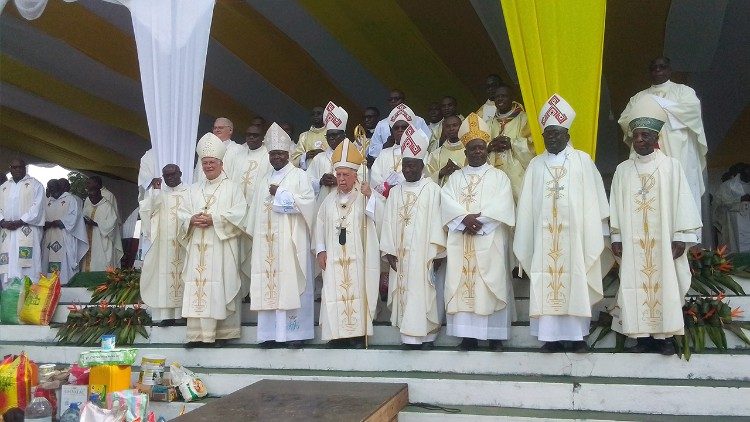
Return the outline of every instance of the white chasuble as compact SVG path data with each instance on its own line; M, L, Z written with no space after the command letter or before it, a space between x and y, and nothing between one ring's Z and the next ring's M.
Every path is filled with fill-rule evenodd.
M381 231L386 199L389 195L391 188L403 182L404 180L401 170L402 155L400 145L397 144L391 147L383 149L375 160L372 166L370 176L370 182L373 192L368 205L368 211L374 214L378 235Z
M258 341L274 340L280 342L313 338L314 314L310 241L310 229L314 214L314 194L304 171L289 163L278 171L273 169L258 181L248 217L247 230L253 237L250 284L251 309L258 311ZM270 195L269 188L272 184L278 186L275 196Z
M238 147L232 156L227 161L223 169L230 179L230 180L241 187L249 205L253 197L255 189L255 185L258 180L264 177L267 172L271 170L267 148L263 145L255 150L250 149L244 145Z
M487 164L477 167L467 166L451 175L442 190L441 205L441 221L448 227L447 248L447 265L445 287L445 300L448 317L448 334L481 339L507 337L507 327L494 331L488 329L495 324L490 317L502 310L508 314L500 317L503 323L509 326L513 311L509 242L511 229L515 224L514 204L509 180L503 172ZM463 218L469 214L481 213L479 220L484 225L476 236L464 232Z
M151 246L145 253L142 267L140 289L142 299L151 311L152 318L157 321L167 319L179 319L182 315L181 311L183 300L183 283L181 275L185 260L185 249L179 240L179 230L178 209L189 200L189 188L182 184L172 188L162 182L161 189L151 189L145 192L144 198L140 201L139 211L141 219L143 236L151 242Z
M658 339L683 334L683 316L682 307L691 282L691 274L687 258L688 248L697 241L697 232L701 227L700 217L679 161L657 150L646 156L637 156L618 165L613 178L610 202L610 221L612 233L612 242L622 242L623 251L620 266L620 284L617 296L617 304L613 311L613 329L632 338L652 335ZM671 245L672 241L681 241L686 243L685 253L675 260L672 256Z
M319 209L315 226L315 243L316 254L325 251L327 255L326 267L322 274L323 284L321 298L320 321L322 340L328 340L372 335L372 320L375 315L378 298L378 290L380 266L380 255L376 230L370 214L366 215L365 204L366 199L356 187L348 194L334 193L328 195Z
M602 282L603 269L601 256L605 251L604 235L609 213L609 207L601 177L593 162L586 153L575 150L570 145L557 155L546 152L532 160L527 170L518 207L513 246L520 267L530 276L530 300L529 313L533 327L541 341L580 340L588 333L592 305L603 299ZM547 318L569 316L582 318L557 318L571 322L571 328L553 332L537 331L537 325L547 326ZM549 323L559 329L562 322ZM575 333L573 337L561 336L565 333ZM611 259L604 260L611 265Z
M310 162L306 171L307 176L314 191L315 195L315 216L323 201L336 187L320 186L320 179L326 174L331 174L335 176L332 159L333 152L328 146L326 151L315 156ZM357 172L358 179L362 182L363 177L362 165Z
M0 220L12 221L21 219L25 224L16 230L0 229L0 283L7 283L11 278L28 276L34 282L39 281L39 276L42 271L42 254L40 249L45 219L45 190L41 183L27 175L16 183L13 178L0 185Z
M123 255L122 238L116 206L104 196L98 203L93 204L89 198L84 201L83 214L98 225L86 225L89 247L88 253L84 256L81 271L105 271L108 267L120 268L120 261Z
M668 118L660 133L659 145L662 152L668 156L677 159L681 165L700 216L701 204L701 197L705 191L704 174L706 167L707 142L702 120L701 104L694 90L688 86L672 82L668 80L662 84L652 86L634 95L629 101L618 122L625 133L624 142L631 147L632 141L629 135L628 125L633 118L638 117L632 107L645 95L654 95L674 102L675 104L665 108Z
M246 201L241 188L222 174L213 180L205 180L191 185L187 199L178 209L179 237L186 249L186 255L183 273L183 289L182 316L188 318L187 341L195 341L212 342L216 339L236 338L240 336L240 266L242 258L239 253L240 239L245 235L244 224L247 208ZM201 213L210 214L214 225L206 228L190 227L190 220L192 216Z
M437 294L433 264L434 260L445 256L446 233L438 216L440 212L440 186L427 177L415 182L405 182L393 188L386 204L380 247L383 254L389 254L397 257L397 270L390 269L389 278L388 306L391 310L391 322L393 326L398 327L403 336L420 338L425 341L433 341L442 324L439 317Z
M44 232L42 244L42 271L50 275L58 270L60 282L64 285L78 272L81 260L88 250L88 239L81 209L72 194L64 192L57 199L50 197L47 202L46 209L46 221L50 222L59 220L65 228L51 227Z

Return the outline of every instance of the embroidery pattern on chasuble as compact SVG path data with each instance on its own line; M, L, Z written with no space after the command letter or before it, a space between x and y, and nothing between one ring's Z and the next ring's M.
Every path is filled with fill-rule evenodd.
M567 312L569 271L565 264L565 251L562 245L563 241L563 234L568 228L568 218L561 218L561 207L564 197L565 186L561 182L567 180L568 172L565 166L555 166L551 168L544 164L551 179L546 181L546 197L552 200L550 215L546 215L547 221L544 229L546 232L544 238L547 249L546 255L548 259L545 271L549 277L549 281L546 287L548 289L544 299L545 306L550 310L549 314L558 314Z
M407 228L412 222L414 206L416 205L419 195L412 192L406 192L405 196L402 188L401 195L401 201L403 205L399 209L398 214L402 222L399 239L399 245L397 249L397 264L398 268L397 275L397 285L396 292L398 296L399 304L398 313L398 321L402 321L404 311L406 304L406 296L408 290L406 276L406 270L404 267L404 263L408 254L408 250L405 246L405 240ZM413 238L414 231L411 232Z
M86 254L84 258L84 262L82 266L84 271L90 271L91 265L92 250L90 248ZM87 237L89 245L93 245L93 234L94 226L87 223L86 228ZM94 220L96 212L98 207L92 205L92 212L88 219Z
M651 192L657 190L656 179L653 174L641 174L635 169L640 182L640 188L634 195L635 211L641 214L642 220L642 233L636 245L640 248L641 262L639 287L643 294L642 299L641 321L650 327L660 327L662 321L661 284L657 262L661 262L661 250L656 248L657 239L652 235L648 217L656 213L657 192ZM655 214L653 218L658 218Z
M266 244L266 254L264 261L266 267L264 271L266 281L265 290L263 294L264 309L277 309L279 296L278 277L276 259L277 240L278 230L272 218L273 210L273 196L268 195L264 203L264 210L266 213L266 233L263 238Z
M247 197L253 193L248 191L248 187L254 184L255 179L257 175L255 173L259 166L258 162L255 160L249 162L248 168L243 174L241 181L243 190Z
M170 245L172 249L172 258L170 262L171 267L170 272L169 296L168 300L172 303L182 303L183 287L181 280L181 274L184 263L184 259L181 255L181 246L178 240L178 233L179 225L177 221L177 210L181 205L183 197L179 195L172 195L175 200L175 205L169 208L169 219L171 223L175 228Z
M358 331L360 324L360 320L359 313L355 306L356 295L355 294L355 284L352 275L352 267L356 261L355 257L350 256L347 247L346 237L339 239L341 250L341 257L335 261L336 267L341 274L338 289L341 301L344 305L339 318L339 324L346 332L351 333ZM357 198L357 195L352 195L352 199L344 204L337 204L336 210L339 215L338 222L338 229L340 233L355 229L352 224L351 213L356 205L353 200ZM341 210L339 209L344 209L344 215L340 216ZM366 246L363 243L363 251Z
M206 228L202 228L200 241L196 246L199 256L198 264L195 269L197 274L194 280L196 287L191 303L195 312L201 314L205 312L208 305L206 289L207 277L210 273L208 266L208 262L206 257L209 247L208 239L206 239ZM203 212L206 212L217 202L216 191L221 187L221 181L212 195L203 194L205 202Z
M459 297L469 309L474 310L476 294L476 278L479 273L475 245L475 235L463 234L463 263L461 275L461 283L459 287ZM474 174L468 175L468 178L464 173L464 179L467 180L467 184L461 191L459 201L467 211L471 212L471 205L478 202L481 203L481 184L485 173L481 176Z

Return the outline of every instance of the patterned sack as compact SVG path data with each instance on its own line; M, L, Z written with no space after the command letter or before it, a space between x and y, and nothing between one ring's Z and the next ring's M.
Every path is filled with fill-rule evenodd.
M1 292L0 290L0 321L4 324L19 324L20 322L18 317L19 311L24 302L25 292L27 288L31 283L30 278L26 277L23 279L17 278L13 278Z
M19 313L19 318L22 323L33 325L49 325L56 308L61 292L61 288L58 273L53 273L52 276L48 277L42 275L38 283L30 286L27 290L23 306Z
M4 413L11 408L18 407L24 410L31 398L31 387L38 384L38 366L23 353L19 356L8 355L0 364L0 414Z

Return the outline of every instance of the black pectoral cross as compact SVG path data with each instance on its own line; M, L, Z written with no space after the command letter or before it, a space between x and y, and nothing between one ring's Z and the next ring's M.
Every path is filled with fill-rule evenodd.
M346 227L342 226L339 229L339 244L341 245L345 245L346 243Z

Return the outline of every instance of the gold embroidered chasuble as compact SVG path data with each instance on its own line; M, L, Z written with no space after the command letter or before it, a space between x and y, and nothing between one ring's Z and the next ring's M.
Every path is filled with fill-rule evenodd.
M115 205L104 196L97 204L92 204L90 199L86 198L83 208L84 215L96 222L98 226L87 225L86 228L88 236L89 252L84 256L81 271L103 271L110 267L120 268L120 261L123 255L121 228Z
M620 270L620 284L617 295L617 304L613 311L613 329L631 337L640 337L650 335L660 338L683 334L683 318L682 307L691 282L691 275L687 258L687 249L696 242L701 223L687 180L678 161L657 150L647 156L637 156L618 165L613 178L610 200L610 220L613 242L621 241L623 248ZM676 260L672 259L671 245L673 241L686 241L686 252Z
M547 315L568 315L590 317L592 305L602 299L602 255L605 251L604 230L609 214L609 207L601 177L593 162L587 154L569 146L556 156L545 152L532 160L527 170L518 206L513 248L521 268L530 276L530 297L529 316L536 317ZM609 265L603 272L607 272L613 261L608 256L604 259Z
M328 195L319 209L315 226L315 237L316 253L326 251L327 257L326 269L322 272L323 286L321 300L320 321L322 340L356 337L372 334L372 320L375 314L378 297L378 290L380 267L380 256L377 233L371 215L365 216L365 198L355 186L348 196L343 196L336 192ZM342 227L346 232L344 245L340 244Z
M385 208L386 196L389 192L390 188L404 181L401 171L402 154L401 153L401 145L397 144L391 147L383 149L373 163L370 174L370 184L373 191L369 206L374 215L377 230L379 235L382 229L383 216Z
M266 174L271 168L267 148L263 145L255 150L249 149L246 145L242 145L227 161L224 167L224 171L233 182L241 187L249 205L252 199L256 182Z
M181 310L183 302L183 289L182 272L184 267L186 251L179 238L179 229L178 210L188 199L190 192L188 186L181 184L171 188L163 182L160 189L148 189L140 203L139 211L141 218L143 235L150 240L152 246L145 252L141 274L140 291L144 303L162 315L153 315L155 319L174 319L182 317Z
M54 271L59 271L60 282L65 285L79 270L81 260L88 250L88 240L81 207L71 193L63 192L57 200L53 197L48 198L46 206L45 217L47 222L59 220L63 223L64 228L50 227L44 233L42 241L42 272L50 274Z
M241 188L223 174L213 180L198 182L190 186L187 200L178 206L179 237L186 249L186 255L183 273L184 288L183 292L182 315L187 317L190 331L190 319L209 319L221 321L239 312L237 301L240 284L241 257L239 253L240 238L245 235L244 223L247 207L245 198ZM192 216L201 212L212 215L213 225L207 228L190 227L190 220ZM235 318L237 326L230 329L233 338L239 335L239 318ZM216 338L229 338L216 332ZM202 334L210 340L213 333Z
M303 156L309 151L317 149L325 150L327 143L325 136L327 130L325 126L317 128L311 126L309 130L300 134L295 150L290 155L290 161L296 166L304 169L308 168L310 163Z
M515 214L510 182L504 172L485 164L476 168L468 166L452 174L443 188L441 198L441 222L448 227L447 248L447 263L445 287L446 313L451 314L466 312L482 315L488 315L505 308L509 301L514 299L508 295L510 276L510 252L508 248L511 228L515 225ZM484 224L483 229L477 236L464 233L461 221L468 213L481 213L480 220Z
M253 241L251 260L250 290L252 310L288 310L297 309L301 307L300 297L305 290L309 273L308 263L310 258L310 230L314 216L314 194L304 171L289 163L279 171L271 171L258 181L248 217L247 230L252 235ZM278 189L275 196L271 196L268 189L271 184L278 184Z
M399 327L401 333L409 336L422 337L439 330L441 325L438 315L436 289L434 284L433 261L445 256L446 234L438 216L440 212L440 187L428 177L416 182L406 182L393 188L386 204L380 247L383 254L391 254L397 258L397 270L389 269L389 281L388 304L391 310L391 321L393 326Z
M448 177L439 178L439 171L447 164L449 160L453 161L458 167L464 167L466 163L465 149L463 144L459 141L454 144L446 141L443 145L430 153L427 158L424 172L428 176L436 183L440 186L444 185Z

